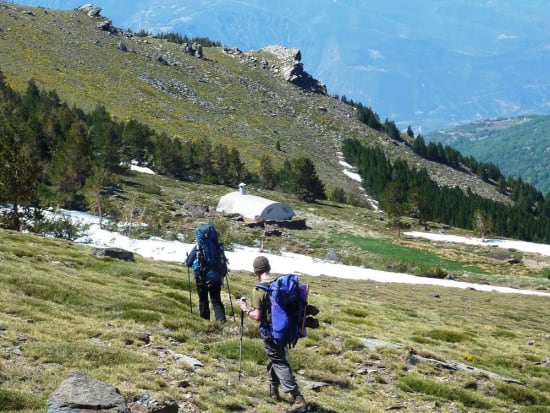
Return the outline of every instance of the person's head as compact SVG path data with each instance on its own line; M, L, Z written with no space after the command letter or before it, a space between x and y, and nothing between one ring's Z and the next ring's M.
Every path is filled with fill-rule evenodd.
M254 259L253 266L254 273L258 276L259 276L264 273L269 273L271 268L269 262L269 260L264 256L259 256Z

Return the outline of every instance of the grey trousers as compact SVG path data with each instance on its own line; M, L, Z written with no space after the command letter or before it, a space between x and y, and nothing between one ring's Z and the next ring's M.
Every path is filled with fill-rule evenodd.
M286 346L276 344L270 337L262 337L265 352L268 358L267 369L270 385L278 387L279 385L284 393L290 392L294 395L300 394L298 386L291 367L289 363L288 347Z

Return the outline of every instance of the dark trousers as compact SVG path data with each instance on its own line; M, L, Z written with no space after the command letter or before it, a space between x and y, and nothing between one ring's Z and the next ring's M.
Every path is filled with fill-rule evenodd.
M213 283L209 284L205 283L197 283L197 290L199 298L199 314L203 319L210 320L210 316L209 299L210 299L214 311L215 319L218 321L226 321L225 311L224 306L221 300L221 283Z
M283 391L286 393L290 392L294 394L299 394L299 389L289 362L288 347L286 346L274 343L272 339L268 337L263 337L263 344L265 352L268 358L267 369L270 385L277 387L280 385Z

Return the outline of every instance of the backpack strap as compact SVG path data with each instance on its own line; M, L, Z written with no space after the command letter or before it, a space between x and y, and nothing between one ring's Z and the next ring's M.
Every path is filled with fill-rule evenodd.
M267 336L272 336L271 317L271 311L272 313L271 307L272 303L270 289L270 283L262 282L256 284L255 288L262 290L266 292L265 301L266 299L267 305L264 312L262 310L262 317L260 321L259 331L262 335Z
M266 292L266 298L268 302L267 311L270 315L271 310L271 306L270 287L270 283L262 282L256 284L255 288L262 290Z
M269 284L267 283L257 283L255 287L263 290L267 292L268 290L269 292Z

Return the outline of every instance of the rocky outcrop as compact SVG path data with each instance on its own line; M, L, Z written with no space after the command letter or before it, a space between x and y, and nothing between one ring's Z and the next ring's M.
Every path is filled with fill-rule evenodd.
M461 371L475 376L488 377L508 383L523 385L521 381L495 373L491 371L482 369L453 360L447 361L434 358L432 354L426 357L412 349L410 349L406 358L406 363L408 368L413 367L421 363L428 363L436 366L442 369L446 369L452 371Z
M262 68L268 68L273 72L281 75L285 80L298 86L307 91L327 95L327 89L325 85L314 78L304 70L303 63L301 63L301 53L299 49L293 48L286 48L282 46L269 46L260 50L273 54L277 62L270 65L268 60L262 60Z
M102 10L100 7L95 7L94 5L90 4L85 4L76 9L85 13L90 17L100 17L100 14Z
M114 258L121 260L128 261L135 261L133 252L125 250L118 248L100 248L94 247L92 250L92 255L97 256L102 256Z
M98 28L104 31L111 32L115 31L115 29L112 24L112 20L111 19L107 19L105 20L104 20L98 24Z
M102 7L97 7L92 4L86 4L81 6L76 9L81 12L86 13L87 16L91 18L100 18L104 19L98 24L98 29L109 32L115 32L116 30L112 23L112 20L107 18L101 16Z
M196 42L194 42L191 46L187 43L183 43L181 47L182 50L186 53L192 56L194 56L198 58L202 58L203 56L203 48L201 44Z

